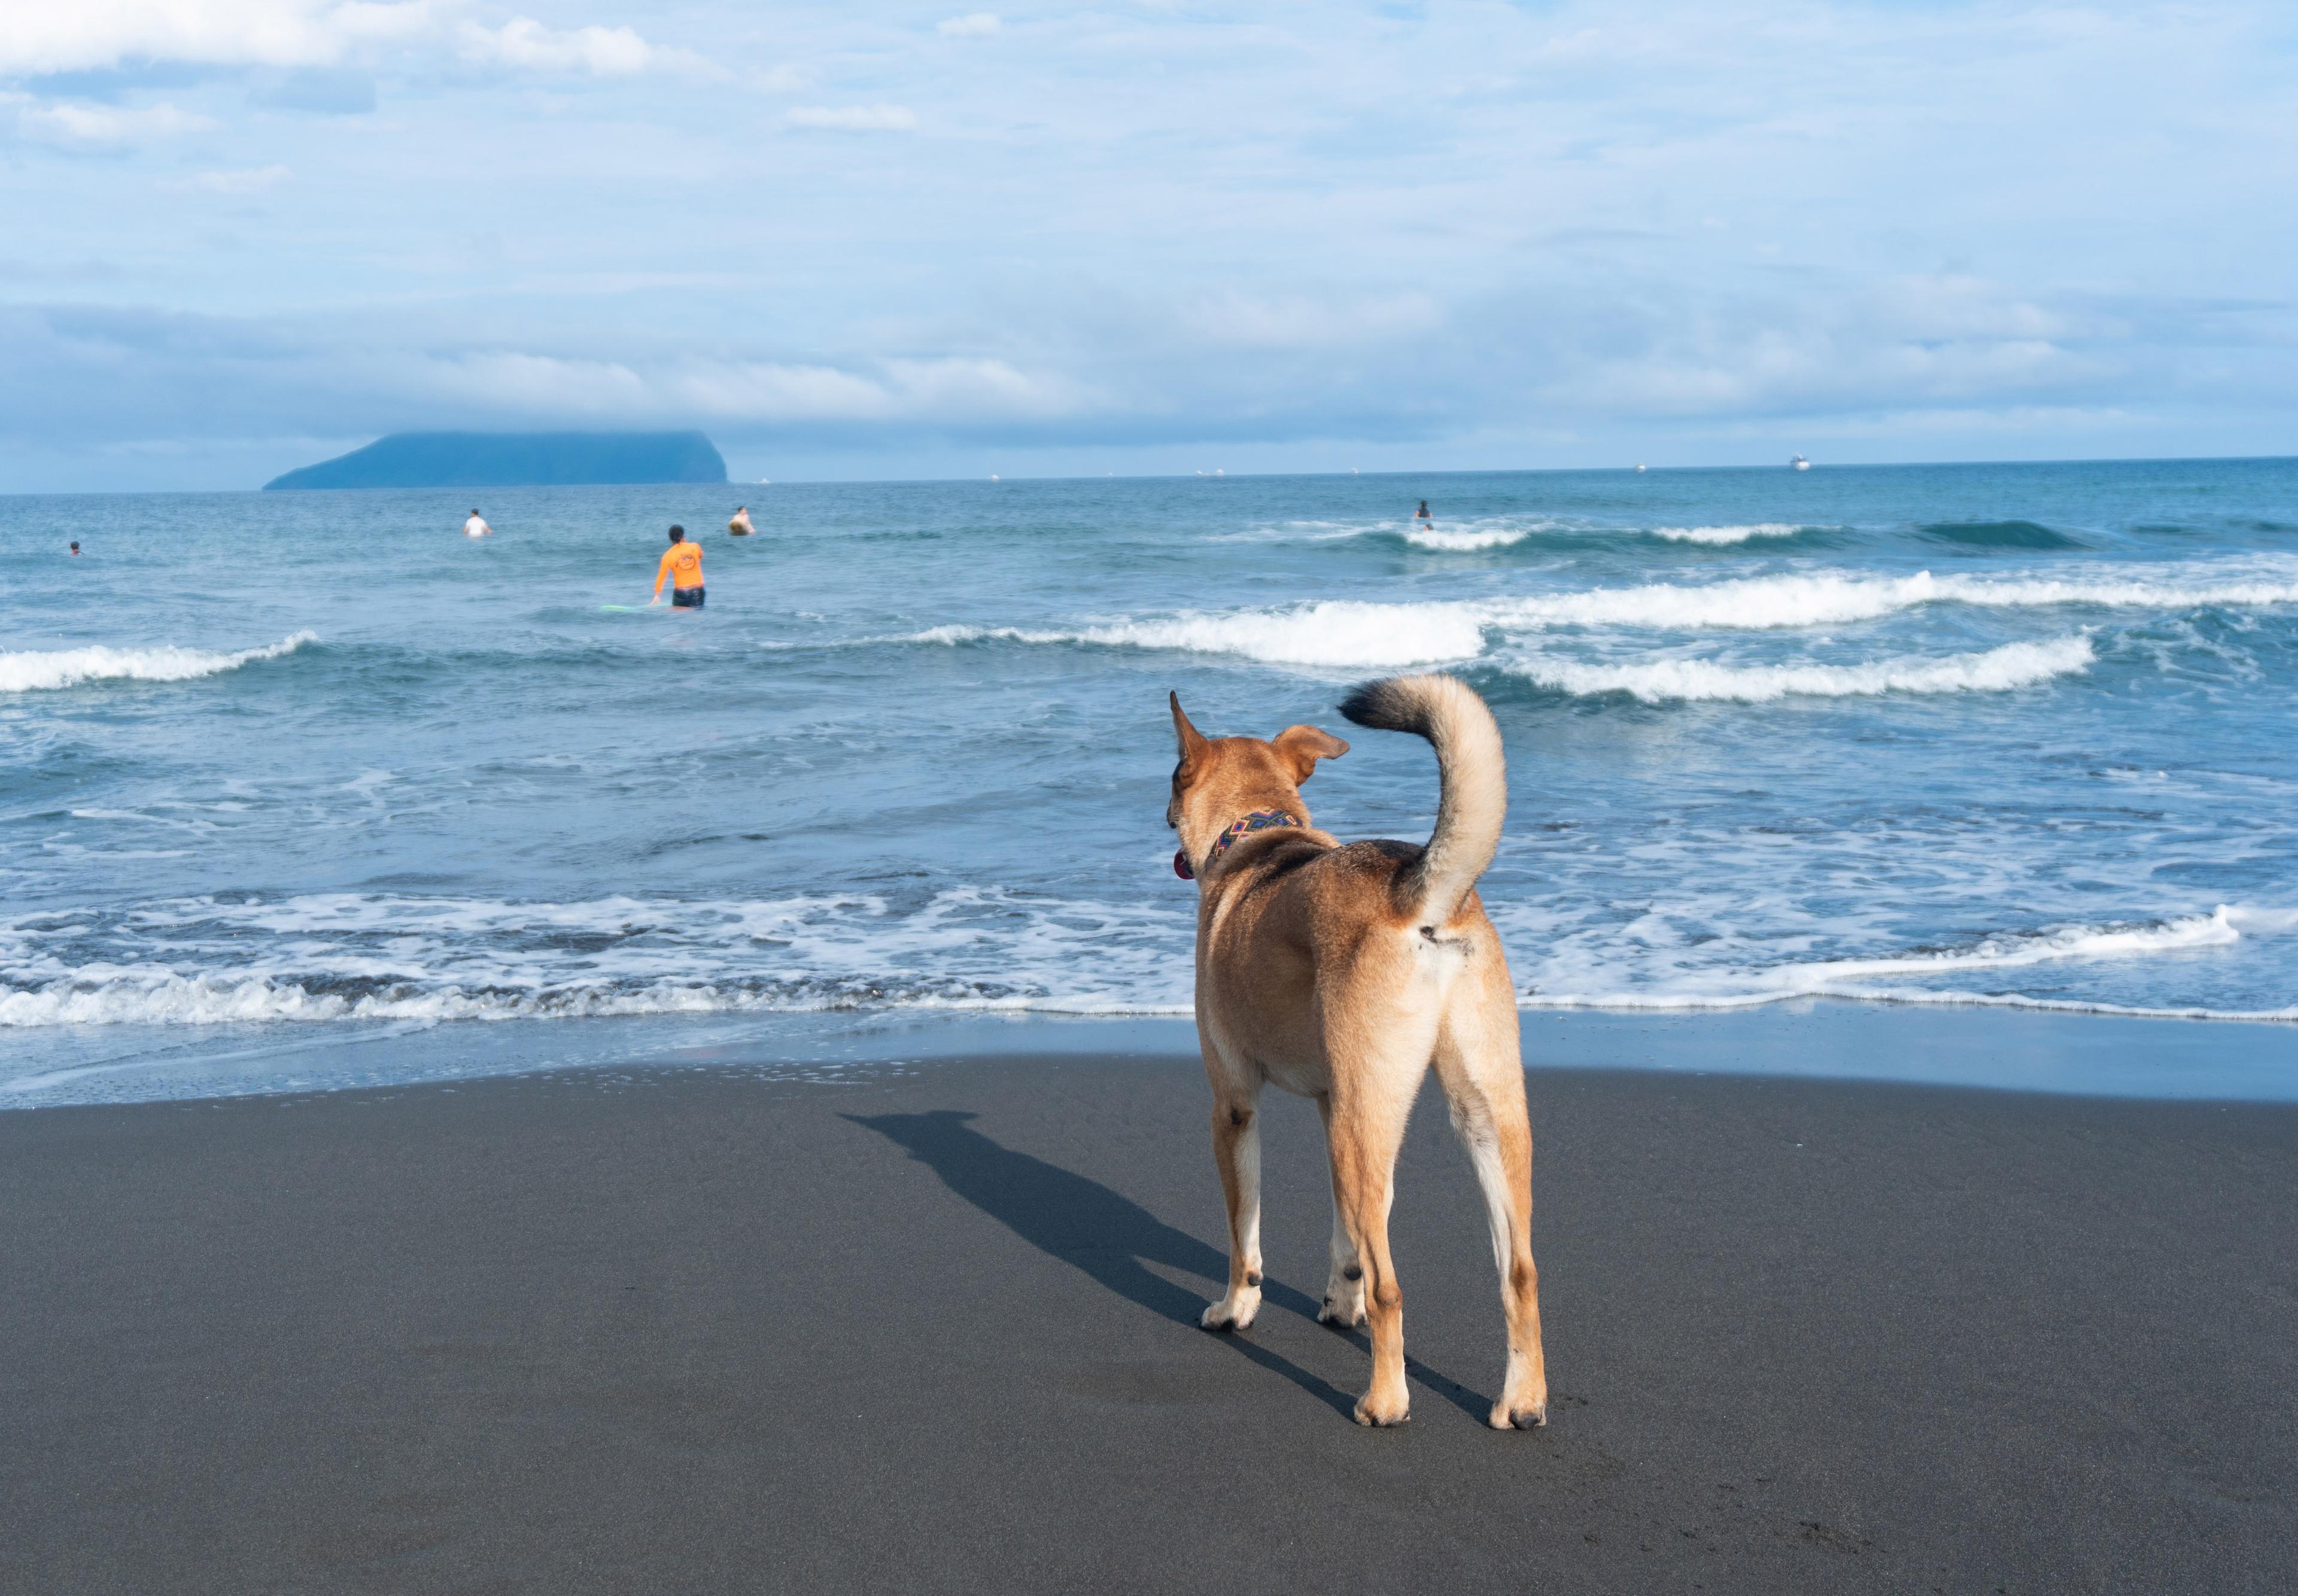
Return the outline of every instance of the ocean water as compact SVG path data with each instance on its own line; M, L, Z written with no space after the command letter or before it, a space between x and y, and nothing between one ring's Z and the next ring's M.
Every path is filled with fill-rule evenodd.
M2134 1012L2232 1022L2298 1020L2298 461L1739 470L0 499L0 1104L327 1085L807 1042L904 1013L1186 1014L1194 897L1170 867L1168 688L1215 734L1318 722L1355 743L1305 790L1318 822L1344 837L1426 837L1437 789L1425 744L1346 727L1331 709L1351 682L1405 668L1457 670L1492 701L1511 752L1511 824L1484 890L1528 1011L1727 1009L1812 998ZM703 614L637 613L671 520L700 533L711 596ZM457 530L475 502L500 532L475 543ZM743 498L762 535L723 535Z

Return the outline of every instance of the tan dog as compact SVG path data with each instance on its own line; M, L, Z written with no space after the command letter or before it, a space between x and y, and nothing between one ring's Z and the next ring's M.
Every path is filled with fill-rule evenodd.
M1500 942L1473 888L1496 850L1506 808L1504 756L1497 726L1481 698L1457 679L1439 675L1389 679L1358 689L1340 707L1352 723L1426 736L1438 755L1442 794L1434 833L1426 848L1388 840L1343 845L1313 826L1298 791L1320 759L1341 757L1349 745L1310 725L1292 725L1272 740L1202 737L1172 696L1179 752L1167 817L1182 841L1175 868L1200 882L1195 1006L1203 1062L1213 1090L1212 1137L1229 1218L1231 1258L1228 1293L1202 1316L1206 1328L1246 1329L1261 1304L1259 1094L1265 1082L1316 1100L1327 1125L1335 1213L1322 1321L1344 1327L1370 1321L1373 1378L1354 1415L1364 1425L1395 1425L1408 1418L1400 1286L1386 1240L1395 1161L1422 1079L1433 1063L1483 1189L1506 1313L1509 1353L1501 1395L1489 1416L1493 1428L1543 1425L1548 1401L1530 1236L1532 1154L1515 996Z

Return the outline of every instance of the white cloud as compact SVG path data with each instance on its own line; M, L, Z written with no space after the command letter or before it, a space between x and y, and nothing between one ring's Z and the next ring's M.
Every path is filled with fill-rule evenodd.
M624 75L644 70L657 54L643 37L627 27L587 26L566 31L554 30L532 19L521 17L494 30L467 22L460 30L467 58L533 70L586 70L596 76Z
M1289 350L1330 349L1369 344L1435 331L1444 321L1442 308L1432 295L1418 291L1330 299L1298 294L1256 295L1228 291L1198 296L1180 307L1183 327L1209 344L1228 349Z
M600 76L633 73L684 53L661 51L628 27L585 26L560 31L522 15L493 29L462 18L463 0L11 0L0 35L0 77L114 68L143 62L287 68L332 67L400 49L457 49L465 59L525 70L583 71Z
M425 362L405 375L401 385L411 393L505 413L571 419L704 419L762 423L845 422L975 423L984 420L1045 421L1109 409L1105 396L1057 374L1025 371L1002 360L971 358L897 359L872 363L868 368L772 361L676 361L660 365L501 351Z
M74 0L66 4L31 0L9 6L6 25L0 28L0 73L13 75L112 68L135 61L291 66L334 64L360 44L411 37L433 28L440 8L433 0L358 0L331 4L323 0Z
M1969 274L1898 277L1881 284L1872 296L1876 321L1907 337L1931 340L1960 338L2057 338L2082 329L2062 310L2048 309L2013 296L1996 285Z
M995 358L942 357L931 359L897 359L883 362L887 383L901 414L955 420L990 418L1040 420L1091 414L1114 408L1109 396L1100 390L1055 373L1029 372Z
M1600 343L1551 330L1539 389L1548 405L1615 416L1681 418L2040 402L2087 389L2102 392L2134 379L2129 358L2103 355L2084 335L2099 318L2070 309L2039 304L1974 277L1897 279L1883 285L1787 302L1723 299L1660 315L1616 301L1597 320L1608 328ZM1583 308L1602 305L1601 295L1583 286L1573 295Z
M12 95L20 103L16 119L19 130L29 137L68 148L85 150L120 149L213 128L218 125L213 119L163 103L144 107L128 107L68 102L39 103Z
M258 169L203 171L184 179L174 186L182 189L226 196L242 196L267 190L288 180L293 174L289 167L276 164Z
M946 20L938 24L937 31L945 37L977 37L995 35L1003 29L1002 19L995 12L978 12Z
M785 124L798 128L861 131L911 131L919 125L914 112L907 107L889 103L839 107L812 106L792 108L784 114Z

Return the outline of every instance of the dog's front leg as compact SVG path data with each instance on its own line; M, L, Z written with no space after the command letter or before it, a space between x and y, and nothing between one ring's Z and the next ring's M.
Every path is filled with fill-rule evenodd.
M1205 1309L1200 1323L1208 1329L1243 1330L1250 1327L1261 1300L1261 1145L1255 1097L1233 1088L1217 1091L1211 1122L1214 1150L1225 1196L1230 1235L1229 1276L1227 1294Z

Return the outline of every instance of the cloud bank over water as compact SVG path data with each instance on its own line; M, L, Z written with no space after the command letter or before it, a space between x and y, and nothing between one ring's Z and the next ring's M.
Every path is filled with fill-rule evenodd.
M1 488L249 484L315 455L406 428L703 426L755 475L1699 463L2274 451L2298 413L2298 322L2282 275L2298 226L2276 198L2298 180L2297 51L2275 7L1876 7L1567 4L1528 12L1439 4L1406 17L1297 4L1228 17L1155 7L872 17L822 4L753 10L583 0L514 8L472 0L228 0L191 8L136 1L102 7L33 7L0 40L0 135L15 166L12 236L0 245Z

